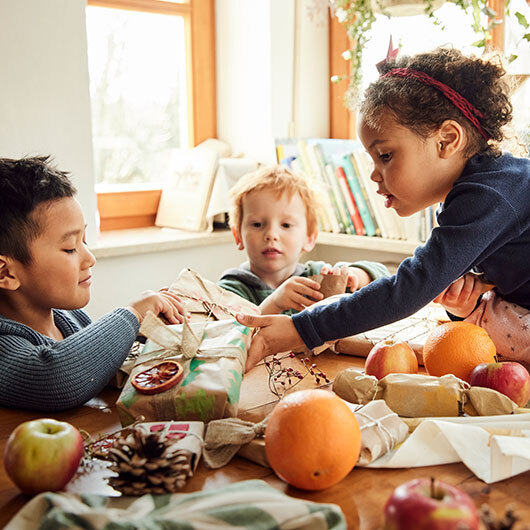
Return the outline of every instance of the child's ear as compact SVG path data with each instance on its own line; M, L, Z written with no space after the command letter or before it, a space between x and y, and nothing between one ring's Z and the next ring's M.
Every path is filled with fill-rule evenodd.
M239 230L234 226L232 226L232 233L237 246L238 250L242 250L244 249L244 245L242 240L240 234Z
M0 288L13 291L19 288L20 283L14 270L15 269L13 260L6 256L0 255Z
M436 140L438 143L438 153L441 158L449 158L455 154L462 152L466 143L466 136L464 128L459 123L454 120L445 120L436 133Z
M308 234L306 242L302 248L303 252L310 252L314 247L315 246L318 234L318 231L316 231L312 234Z

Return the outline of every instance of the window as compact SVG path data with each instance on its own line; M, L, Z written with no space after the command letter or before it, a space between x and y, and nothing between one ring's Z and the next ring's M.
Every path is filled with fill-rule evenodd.
M173 151L195 145L207 138L216 136L214 13L214 0L88 0L86 13L94 156L101 230L153 225L161 188Z
M88 6L86 15L92 113L92 129L96 184L133 184L150 182L156 184L163 179L172 150L188 147L184 17L94 6Z
M482 49L472 45L478 39L471 27L471 15L467 15L453 3L445 3L435 12L442 25L436 26L424 15L397 17L388 18L379 14L371 30L371 39L367 44L363 54L361 92L377 77L376 63L383 59L388 46L389 35L393 36L394 45L400 44L400 53L411 54L432 49L440 45L451 44L466 53L482 54ZM514 108L514 126L522 138L530 129L530 108L527 103L530 89L530 49L527 42L522 37L522 28L515 20L515 13L520 10L530 21L530 8L524 0L510 0L510 15L503 25L497 27L493 40L495 46L503 49L505 56L516 55L517 59L508 65L508 73L513 75L515 83L521 85L511 98ZM342 103L346 82L339 85L331 85L331 136L339 138L345 135L355 136L355 126ZM331 43L330 47L332 74L347 75L347 65L340 55L349 45L343 28L334 18L331 22ZM498 5L493 6L498 12L504 10L504 2L497 0Z

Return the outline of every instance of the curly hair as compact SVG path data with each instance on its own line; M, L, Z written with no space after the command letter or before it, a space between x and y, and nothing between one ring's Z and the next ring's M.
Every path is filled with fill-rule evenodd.
M379 128L381 118L385 111L390 111L398 124L408 128L421 137L431 136L448 118L457 122L465 129L468 139L464 153L469 157L478 153L500 155L499 143L504 139L503 127L511 121L513 109L509 96L509 86L504 77L505 71L499 57L493 57L489 60L464 55L456 49L438 48L432 51L411 56L400 57L381 66L380 74L384 74L395 68L407 68L425 73L455 90L481 112L480 125L489 137L489 141L482 136L479 131L462 113L458 108L437 89L418 80L400 77L381 77L369 86L360 107L363 116L370 127Z
M262 167L254 172L244 175L231 190L232 207L229 216L231 226L240 230L243 217L243 200L251 192L267 190L275 192L278 198L285 193L290 199L295 193L299 194L304 204L306 212L307 234L314 234L319 226L317 218L320 204L316 193L304 177L298 175L288 168L280 165Z
M8 256L26 265L30 264L32 259L29 244L42 233L43 227L38 217L33 213L40 204L68 197L74 197L76 190L68 178L68 173L57 170L50 162L50 157L44 156L38 156L19 159L0 158L0 255Z

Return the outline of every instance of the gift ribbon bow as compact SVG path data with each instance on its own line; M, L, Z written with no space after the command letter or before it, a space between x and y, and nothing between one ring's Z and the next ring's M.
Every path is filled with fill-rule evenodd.
M160 349L149 352L140 356L135 364L136 366L144 362L158 358L165 358L176 355L182 355L186 361L191 361L195 356L199 355L203 358L219 358L224 357L237 358L244 367L246 360L246 355L236 346L229 345L224 347L217 346L214 351L206 351L199 348L202 341L207 324L207 322L203 322L192 325L188 322L187 316L185 313L181 335L168 326L152 312L149 311L144 318L140 327L140 333L161 347ZM225 323L230 321L221 321Z

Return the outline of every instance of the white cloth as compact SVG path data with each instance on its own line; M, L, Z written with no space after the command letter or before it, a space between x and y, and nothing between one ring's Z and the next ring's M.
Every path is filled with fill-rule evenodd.
M393 451L376 460L365 467L382 468L403 468L447 464L461 461L480 479L487 483L493 483L530 470L530 414L520 414L480 417L432 418L423 420L405 441Z

